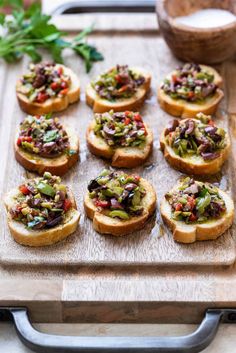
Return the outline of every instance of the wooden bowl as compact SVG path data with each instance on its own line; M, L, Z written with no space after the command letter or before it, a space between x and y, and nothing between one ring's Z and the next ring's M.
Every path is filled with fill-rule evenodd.
M185 16L201 9L214 8L228 10L235 14L236 14L236 0L157 0L157 6L156 6L159 25L162 33L167 44L174 53L176 57L184 61L189 61L206 64L210 64L219 63L233 56L236 52L236 22L220 27L210 28L205 29L192 27L181 24L174 20L175 17L180 16Z

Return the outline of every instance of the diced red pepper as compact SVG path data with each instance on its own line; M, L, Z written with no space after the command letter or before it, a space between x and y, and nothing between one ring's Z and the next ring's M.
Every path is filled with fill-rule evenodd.
M52 82L50 86L53 91L54 89L54 91L58 89L60 86L58 82Z
M190 91L188 94L188 98L193 98L195 94L193 91Z
M116 76L115 74L115 79L118 83L122 83L122 78L118 73Z
M63 68L61 67L60 66L57 70L58 74L61 76L63 72Z
M16 210L19 214L23 208L22 206L18 205L16 205Z
M42 103L46 101L49 97L46 93L40 92L39 93L36 100L37 100L38 103Z
M126 125L130 124L131 120L130 118L126 117L124 123Z
M62 95L66 95L68 92L68 88L66 88L60 91L61 96Z
M147 136L148 134L147 129L146 131L145 125L143 129L144 129L144 135Z
M174 73L172 76L172 80L175 84L177 81L177 77Z
M119 94L120 93L125 92L128 88L130 86L126 85L123 85L122 87L118 89Z
M183 207L184 206L180 203L177 203L175 206L175 211L181 211Z
M17 145L20 146L22 141L21 138L18 138L17 141Z
M71 200L67 198L67 199L64 200L63 208L66 213L70 208L71 208L72 204Z
M208 125L215 126L215 124L213 120L211 120L213 119L209 120Z
M137 123L138 121L142 122L142 118L140 114L138 114L138 113L134 115L134 119Z
M172 80L174 84L177 83L182 83L182 79L176 75L174 73L172 76Z
M136 182L139 182L141 177L138 175L134 175L133 177Z
M24 185L19 186L19 188L20 192L24 194L25 195L26 195L30 194L30 190L28 189L26 185L22 184Z
M30 136L22 136L24 137L19 137L17 140L17 145L20 146L22 142L32 142L32 137Z
M197 216L192 213L189 217L189 219L192 223L193 222L197 220Z
M125 111L124 115L125 113L125 116L129 116L130 115L130 111Z
M103 208L108 208L110 206L110 202L109 201L96 199L94 202L95 206Z
M191 209L191 211L194 207L196 203L196 201L193 197L189 196L187 198L187 204Z

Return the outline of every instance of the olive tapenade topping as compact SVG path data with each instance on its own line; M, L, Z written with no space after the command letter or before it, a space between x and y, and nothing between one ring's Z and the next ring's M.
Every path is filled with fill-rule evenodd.
M213 185L209 183L205 183L194 180L188 177L183 180L176 190L173 191L166 194L165 197L171 206L172 218L178 221L183 221L188 224L191 223L200 223L208 221L208 220L220 218L226 211L226 206L224 201L220 195L217 188Z
M178 156L185 157L195 155L201 156L205 161L216 159L220 154L220 150L224 148L226 144L225 138L226 134L225 130L216 126L210 116L207 116L201 113L200 113L195 117L200 120L196 120L189 119L182 121L175 120L171 121L169 125L165 131L166 141L168 144L174 151Z
M64 71L64 67L51 63L44 62L37 64L29 64L29 71L21 77L21 82L20 93L26 95L31 102L44 103L47 99L57 97L61 97L65 96L68 92L71 82L70 76L66 75Z
M19 187L19 193L16 198L14 206L9 211L12 218L16 221L23 223L28 229L39 230L50 228L62 223L68 211L72 206L72 202L68 196L67 187L61 183L60 177L56 176L52 176L49 172L45 172L43 176L39 178L30 180Z
M165 93L169 95L172 99L183 99L190 102L204 101L208 97L213 95L216 91L218 87L214 82L214 75L204 70L199 64L188 63L176 69L175 73L169 78L165 79L161 87Z
M122 172L112 172L108 170L103 170L96 179L91 180L88 186L89 196L92 200L95 206L106 215L113 218L118 218L123 220L127 220L133 216L140 216L143 212L143 208L141 204L142 199L145 195L145 190L140 184L140 177L136 175L129 175Z
M122 66L118 65L116 67L111 69L103 74L100 75L97 80L93 81L91 84L92 86L100 97L111 101L115 100L119 98L128 98L133 96L136 92L139 87L145 83L145 77L131 69L126 65Z
M139 113L135 112L125 111L127 112L115 112L111 111L106 113L100 114L95 114L95 119L94 134L104 139L109 146L118 146L127 147L132 146L132 147L141 145L146 141L147 132L144 124L142 118Z
M58 118L53 118L49 115L40 116L27 116L20 125L20 129L19 136L17 140L17 145L22 148L30 152L46 158L52 158L57 156L65 152L71 153L70 147L69 138L67 133L61 124Z

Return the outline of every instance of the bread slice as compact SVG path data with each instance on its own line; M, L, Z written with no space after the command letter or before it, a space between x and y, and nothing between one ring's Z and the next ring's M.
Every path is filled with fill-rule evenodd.
M86 134L87 144L90 152L97 156L99 156L107 159L111 159L111 165L114 167L118 167L131 168L136 167L142 164L146 161L152 150L153 142L153 135L152 131L148 128L146 124L144 124L147 132L146 142L143 148L137 147L124 147L112 148L108 145L104 139L95 135L94 131L95 121L92 121L88 127Z
M204 223L194 224L186 224L185 222L172 219L171 214L171 206L165 198L162 200L160 209L162 217L164 221L169 227L173 233L173 237L175 241L182 243L192 243L198 241L209 240L213 240L217 238L221 235L232 225L234 217L234 205L233 201L228 194L223 191L219 189L219 195L224 199L227 209L225 214L221 218L213 220L208 221Z
M75 151L75 153L71 155L64 153L56 157L52 158L46 158L29 152L17 145L17 141L18 133L17 134L14 145L15 153L15 157L18 162L26 169L33 172L37 172L39 175L43 175L45 171L47 171L54 175L62 176L78 161L79 155L79 141L73 128L66 127L65 129L68 135L70 144L70 149Z
M144 84L138 88L137 92L133 96L129 98L121 98L114 101L110 101L102 98L98 95L91 85L90 83L86 89L86 101L88 105L92 107L95 113L103 113L112 110L116 112L121 111L121 112L126 110L133 111L137 111L143 104L145 100L147 94L150 88L151 81L151 77L149 73L148 73L142 69L138 68L131 68L134 70L142 74L146 79Z
M41 115L54 112L58 112L63 110L67 108L69 104L79 101L80 97L80 82L78 78L74 72L70 69L63 65L59 64L54 67L63 67L65 74L70 76L71 80L71 84L68 92L65 96L61 97L50 98L43 103L31 102L26 95L22 94L19 90L21 86L20 80L17 81L16 88L17 99L22 110L31 115Z
M219 150L219 156L213 160L206 161L200 156L195 155L184 158L176 154L172 148L172 147L167 144L165 134L165 130L161 133L160 142L160 146L165 158L170 165L174 168L180 171L188 174L197 175L208 175L215 174L220 171L223 164L227 159L229 155L231 145L229 137L227 133L225 137L226 145L222 150ZM191 120L196 120L195 118Z
M12 219L8 211L8 224L11 234L16 242L22 245L31 246L33 247L50 245L61 241L66 238L74 232L77 228L80 217L80 213L78 212L73 194L69 192L69 196L72 203L72 208L68 211L65 219L63 223L49 229L37 230L31 230L26 228L24 224L18 221ZM19 193L19 189L12 189L5 197L4 201L7 212L15 203L14 199Z
M197 103L193 102L189 102L182 99L173 99L167 94L159 87L158 90L158 100L160 105L162 109L171 115L176 116L182 118L194 118L197 113L201 112L207 115L211 115L214 114L218 106L224 95L223 91L219 88L223 86L223 80L216 70L208 66L200 65L204 70L214 75L214 83L218 85L218 87L215 93L212 97L208 97L204 102ZM171 77L176 71L172 71L167 77Z
M142 215L133 217L128 220L121 220L117 218L113 218L109 217L98 211L92 200L87 193L84 199L84 205L85 211L88 217L93 220L93 226L96 231L103 234L110 234L116 236L123 236L138 230L142 228L147 220L154 212L156 208L156 194L151 184L146 180L141 178L140 181L141 185L145 188L146 194L142 200L141 204L144 208Z

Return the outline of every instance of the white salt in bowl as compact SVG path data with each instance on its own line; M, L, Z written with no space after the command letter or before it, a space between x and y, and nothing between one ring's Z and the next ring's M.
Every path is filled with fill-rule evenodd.
M174 53L176 57L184 61L188 61L205 64L213 64L222 62L231 57L236 53L236 21L232 21L231 17L236 14L236 0L157 0L157 6L156 6L159 25L161 31L167 44ZM204 28L204 23L198 11L205 9L210 9L212 10L208 13L216 19L211 18L206 23L206 27ZM220 13L212 12L213 9L219 9L228 11L231 13ZM178 18L184 16L184 18ZM195 22L199 20L199 23Z

